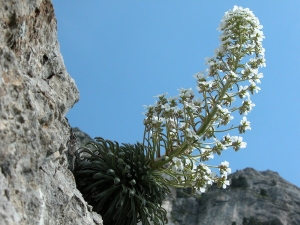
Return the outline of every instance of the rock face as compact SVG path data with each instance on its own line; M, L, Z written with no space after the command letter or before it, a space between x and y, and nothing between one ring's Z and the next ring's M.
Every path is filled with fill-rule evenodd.
M200 198L189 197L188 195L184 195L177 190L177 194L171 195L167 201L171 212L169 216L170 220L170 225L230 225L234 222L238 225L242 225L244 218L250 219L252 216L252 221L256 221L256 223L245 223L247 224L278 225L300 225L300 188L297 187L286 181L275 172L268 170L263 172L259 172L251 168L247 168L231 175L230 178L244 177L248 184L248 188L236 187L230 187L224 190L213 186Z
M77 139L77 146L78 148L84 146L87 142L92 141L94 140L90 137L90 136L79 129L80 128L75 127L74 129L73 127L73 133L76 135Z
M101 217L92 211L83 199L76 187L73 175L68 169L67 153L70 136L70 128L65 116L68 111L79 99L79 93L74 81L67 72L61 55L57 38L57 25L51 0L0 0L0 141L0 224L10 225L17 224L47 224L51 225L64 224L102 224Z

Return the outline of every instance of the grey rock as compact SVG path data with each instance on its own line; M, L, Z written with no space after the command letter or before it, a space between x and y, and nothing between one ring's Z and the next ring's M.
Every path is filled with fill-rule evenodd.
M261 172L251 168L246 168L231 175L229 178L241 176L245 177L249 185L247 189L229 187L226 189L221 189L213 186L204 194L199 198L192 197L188 195L185 196L181 194L178 198L178 190L172 193L168 198L166 203L169 214L169 225L231 225L233 221L238 225L242 224L244 218L248 218L253 217L266 224L287 225L300 225L300 188L292 184L280 177L278 173L269 170ZM261 190L265 190L267 196L261 196Z
M57 39L57 24L51 0L26 0L20 1L0 0L0 141L0 225L29 224L47 224L51 225L64 224L102 224L101 218L98 214L94 213L84 200L77 189L73 175L68 168L67 155L70 136L70 127L65 117L66 113L79 100L79 93L75 83L66 70L60 51Z
M77 146L80 147L86 146L84 145L87 143L93 141L93 139L86 133L82 131L77 127L76 127L72 129L77 138Z

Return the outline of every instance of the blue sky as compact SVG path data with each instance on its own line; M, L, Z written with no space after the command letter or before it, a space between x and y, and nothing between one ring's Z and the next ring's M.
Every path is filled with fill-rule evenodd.
M241 0L216 1L142 0L114 1L89 1L53 0L56 15L58 22L58 36L62 53L67 70L74 79L80 91L80 101L66 114L72 127L78 127L92 137L98 136L123 143L134 143L143 139L143 105L153 104L155 100L153 96L167 92L172 96L178 95L178 88L192 88L196 90L196 82L192 75L206 69L204 57L213 56L214 51L219 45L219 33L216 29L225 12L235 5L250 8L259 19L266 37L263 44L266 50L266 59L267 67L262 69L264 77L260 86L262 90L251 98L256 105L248 116L252 129L242 136L248 145L237 153L230 149L224 151L221 157L216 156L212 164L216 165L225 160L229 161L232 171L249 167L261 171L269 169L278 172L283 178L300 187L300 130L300 76L298 67L300 63L300 1L296 0L281 1ZM234 122L239 123L240 117Z

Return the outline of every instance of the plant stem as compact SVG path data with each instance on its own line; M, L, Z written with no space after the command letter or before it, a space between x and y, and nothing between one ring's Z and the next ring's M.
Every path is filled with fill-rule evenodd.
M232 83L233 82L229 79L228 79L225 84L221 91L219 96L215 104L212 109L208 114L208 115L205 120L205 121L201 126L196 132L197 135L199 136L203 135L211 123L213 118L215 115L217 111L217 106L222 100L227 90L230 86ZM175 157L182 154L185 151L189 148L190 144L189 142L185 141L182 145L168 155L169 158L166 161L164 157L157 158L155 162L153 162L152 167L153 170L155 170L161 167L172 160Z

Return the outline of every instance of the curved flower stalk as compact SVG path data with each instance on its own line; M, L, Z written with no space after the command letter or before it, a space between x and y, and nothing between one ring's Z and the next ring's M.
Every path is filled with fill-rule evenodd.
M217 166L210 166L203 163L209 160L216 154L220 155L223 150L231 147L236 151L247 146L242 137L226 135L222 137L218 133L227 133L231 130L238 129L239 133L244 133L251 128L246 116L255 105L249 97L261 90L258 86L263 75L258 72L259 67L265 67L264 50L262 43L264 36L259 21L248 8L234 6L232 10L226 12L218 29L222 32L220 38L221 44L216 50L214 56L206 59L207 69L205 73L199 73L194 76L197 82L198 97L192 89L180 89L178 97L169 97L165 94L159 95L155 105L147 106L144 121L145 128L143 145L147 146L146 154L151 160L151 168L160 172L169 185L177 187L192 187L196 190L204 192L207 184L216 183L224 188L228 185L227 175L230 171L229 165L226 161ZM235 114L243 115L239 125L231 124ZM218 168L220 172L219 177L209 168Z
M213 158L215 154L220 155L223 150L231 147L236 151L247 146L241 136L230 136L228 132L235 129L241 134L251 129L250 124L246 117L255 105L249 97L261 90L258 86L263 75L258 72L259 67L265 67L264 50L262 46L263 34L258 20L250 10L235 6L232 10L226 12L218 29L222 32L220 37L221 45L216 49L214 57L205 59L208 67L205 73L199 73L194 76L197 82L197 94L191 89L180 89L177 97L169 97L165 94L159 95L155 105L147 107L144 121L145 129L143 143L134 145L124 144L120 147L117 142L113 142L96 137L94 142L90 142L78 152L74 172L77 186L88 203L93 206L94 210L102 215L105 225L133 225L140 221L143 225L152 224L162 225L167 222L166 210L161 207L162 202L169 190L167 186L182 187L191 187L198 192L204 192L208 185L215 183L220 187L226 188L229 183L227 176L231 171L226 160L217 166L212 166L205 163ZM240 124L232 124L234 116L241 114ZM220 175L218 176L210 169L218 167Z

